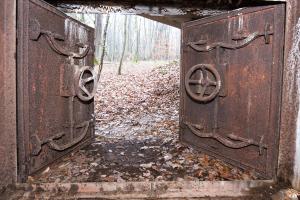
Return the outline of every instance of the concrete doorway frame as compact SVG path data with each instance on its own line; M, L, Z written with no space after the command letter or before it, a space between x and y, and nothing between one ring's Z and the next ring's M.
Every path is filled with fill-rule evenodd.
M280 138L280 143L278 167L278 172L277 176L279 181L287 181L291 182L294 189L300 190L300 56L300 2L297 0L277 1L286 3L286 22L283 85L283 92L281 109ZM13 184L17 183L17 145L16 141L17 135L17 127L16 82L16 44L17 38L16 33L17 15L16 0L2 0L0 3L0 53L0 118L0 144L5 145L5 150L0 148L0 168L6 169L6 173L0 175L0 187L9 184ZM176 183L172 182L160 183L148 182L132 183L135 189L143 187L148 192L148 198L157 193L162 188L158 184L165 184L169 185L165 198L171 195L170 191L177 192L177 196L173 198L192 198L177 191L188 191L185 194L195 191L194 195L200 195L200 191L202 197L230 197L234 195L242 196L245 191L252 191L254 187L259 187L266 184L270 184L270 181L228 181L202 182L190 182ZM70 191L76 187L78 191L91 194L96 192L101 195L106 194L114 194L107 191L123 191L124 195L129 194L130 188L127 183L93 183L63 184L57 185L49 183L41 186L46 191L54 187L62 187ZM147 196L140 195L135 197L146 198ZM33 189L38 188L38 186L33 186ZM24 187L24 184L17 185ZM89 190L85 190L88 186ZM98 191L102 188L102 192Z

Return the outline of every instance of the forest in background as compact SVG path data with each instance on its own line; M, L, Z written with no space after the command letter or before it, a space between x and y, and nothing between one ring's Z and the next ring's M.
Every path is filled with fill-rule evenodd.
M70 16L94 28L95 28L95 60L96 64L100 63L103 52L105 52L103 57L105 62L118 62L129 61L136 62L141 61L164 60L175 60L179 59L180 53L180 40L181 34L179 29L136 15L109 14L83 14L71 13Z

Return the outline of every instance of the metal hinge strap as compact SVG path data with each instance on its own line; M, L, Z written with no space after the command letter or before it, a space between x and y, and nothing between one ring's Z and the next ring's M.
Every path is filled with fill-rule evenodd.
M66 144L58 144L56 141L66 135L65 133L59 133L53 136L46 139L42 140L36 135L34 135L31 137L32 149L32 155L36 156L39 155L43 145L47 144L51 150L52 149L58 151L63 151L77 144L81 141L83 140L87 133L89 128L89 124L94 121L94 119L90 119L92 120L86 121L76 126L75 128L83 128L82 132L81 132L80 136L70 142Z
M88 131L89 125L91 121L86 121L82 123L81 124L76 126L75 128L84 128L80 136L73 140L69 143L62 145L58 144L53 140L48 143L49 148L50 148L57 151L63 151L75 145L81 141L82 141L84 137L85 137Z
M52 49L57 53L65 56L82 59L83 58L87 55L90 49L90 47L89 45L85 45L80 43L76 44L79 47L84 49L85 50L81 53L76 53L68 50L63 47L56 42L56 40L60 40L63 41L64 39L64 37L59 34L49 31L41 29L41 26L38 20L36 19L31 19L30 22L30 31L29 33L30 39L35 41L39 40L40 36L43 35L46 37L47 41Z
M50 46L53 50L59 54L66 56L72 57L75 58L79 58L81 59L85 57L88 53L90 48L89 49L89 45L81 45L78 47L83 48L84 48L84 51L81 53L77 53L66 50L65 48L61 46L56 42L54 37L52 33L47 32L43 32L45 33L42 33L46 38Z
M252 139L247 139L239 136L233 135L235 134L230 134L225 137L220 135L216 133L206 133L199 131L203 128L201 126L189 123L185 123L187 126L192 132L194 134L200 137L205 138L210 138L214 139L218 141L224 145L230 148L237 149L244 148L251 145L258 146L259 148L259 155L261 155L264 148L268 148L266 144L263 144L263 136L260 141L261 142L257 142Z
M265 43L268 44L270 43L270 35L273 35L274 33L271 29L270 23L269 25L268 22L265 26L265 30L262 32L255 32L249 35L245 38L241 39L241 41L236 44L232 44L221 42L217 42L210 45L207 45L207 40L200 40L196 42L190 42L186 44L191 47L193 49L200 52L208 52L219 47L222 48L226 49L235 50L241 48L242 48L248 45L253 41L260 37L264 37L265 39Z

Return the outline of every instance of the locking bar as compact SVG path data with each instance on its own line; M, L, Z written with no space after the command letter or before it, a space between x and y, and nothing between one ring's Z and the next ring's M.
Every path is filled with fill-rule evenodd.
M272 29L270 24L268 23L266 23L265 27L263 32L255 32L251 34L249 34L246 38L244 37L238 38L235 36L234 35L233 40L239 40L241 41L236 44L231 44L223 42L218 42L207 45L207 40L201 40L194 42L190 42L186 44L191 47L193 49L200 52L208 52L219 47L220 48L228 49L233 50L239 49L244 47L250 44L250 43L258 38L263 37L265 38L265 43L268 44L270 43L270 36L273 35L274 35L274 31Z

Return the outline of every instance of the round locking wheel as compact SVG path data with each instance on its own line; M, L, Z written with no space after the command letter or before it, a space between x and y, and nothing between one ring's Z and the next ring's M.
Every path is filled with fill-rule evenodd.
M220 76L218 72L213 66L214 65L206 64L200 64L193 66L187 73L185 79L185 85L186 91L191 98L197 101L203 102L207 102L213 100L218 94L220 90L221 86L221 80ZM200 72L199 77L194 79L192 78L195 73Z
M77 97L83 101L88 101L94 98L97 88L97 76L93 68L89 66L84 66L80 68L75 77L75 90ZM90 84L91 82L92 84L92 85Z

